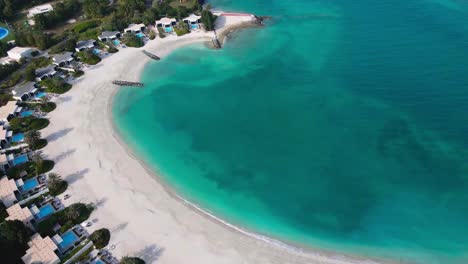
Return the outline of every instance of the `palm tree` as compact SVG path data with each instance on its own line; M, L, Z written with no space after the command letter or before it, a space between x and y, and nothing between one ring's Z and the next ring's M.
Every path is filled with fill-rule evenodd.
M30 131L26 133L25 134L25 141L30 147L34 149L37 145L38 144L40 139L41 139L41 134L39 131L35 130L31 131Z
M36 152L32 152L31 156L31 160L36 163L35 164L34 167L36 175L38 175L42 172L44 161L43 155L42 152L38 151L34 151Z

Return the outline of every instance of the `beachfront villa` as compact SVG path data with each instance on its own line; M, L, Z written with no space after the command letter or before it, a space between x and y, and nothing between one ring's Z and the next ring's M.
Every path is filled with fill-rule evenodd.
M144 32L145 26L144 24L131 24L123 31L126 33L132 33L136 34Z
M68 250L74 247L76 243L80 241L80 236L74 231L73 227L62 234L58 234L52 237L52 239L58 247L58 248L61 253L65 253Z
M39 5L31 8L31 9L28 10L28 18L31 18L37 15L42 14L48 13L54 10L51 4L42 4L44 5Z
M64 52L54 55L52 58L53 64L57 66L62 67L69 65L74 61L73 53L71 52ZM93 46L94 48L94 45Z
M19 192L16 183L14 179L8 179L8 177L7 176L3 176L0 180L0 199L3 203L6 208L10 207L18 201L17 196L18 198Z
M121 35L119 31L103 31L98 37L99 40L104 42L110 40L115 40L121 37Z
M23 109L19 107L18 107L16 101L8 101L8 103L4 106L0 107L0 123L4 123L3 124L7 123L13 118L19 115L19 112Z
M79 41L76 45L75 49L78 53L79 52L87 50L92 49L96 46L96 41L91 39L89 40Z
M28 243L29 248L26 252L26 254L22 257L22 261L26 264L35 264L39 263L44 264L56 264L60 263L60 260L56 253L58 249L57 245L53 242L50 237L43 238L37 233L32 236L30 241Z
M41 68L35 70L36 78L37 81L45 80L45 79L54 77L57 73L57 72L55 69L56 66L54 65L51 65Z
M162 28L166 33L170 33L174 31L173 28L177 23L177 20L174 18L169 18L165 17L158 20L156 22L156 27L158 28Z
M202 28L200 26L200 22L201 16L198 16L194 14L191 14L191 15L183 19L184 22L189 25L190 30L194 30Z
M47 191L47 188L44 188L46 181L44 176L40 176L24 180L22 179L15 180L13 179L9 179L5 176L2 178L0 178L0 199L6 207L9 207L21 200L30 197L30 193L37 193L37 191Z
M28 207L21 207L20 204L15 204L6 209L6 210L9 216L5 219L11 221L18 220L33 230L34 230L35 219L32 212L31 211Z
M26 83L17 85L11 90L14 99L17 100L21 101L25 101L33 97L34 97L35 94L37 90L36 83L32 82L28 82Z
M31 58L32 56L32 52L36 51L35 50L35 49L27 47L14 47L14 48L8 51L7 52L8 57L14 60L19 61L24 58Z

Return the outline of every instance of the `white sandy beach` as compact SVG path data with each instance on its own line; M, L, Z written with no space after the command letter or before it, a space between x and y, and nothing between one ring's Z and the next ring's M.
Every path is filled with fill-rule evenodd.
M66 193L71 195L70 199L64 201L66 205L76 202L95 203L97 207L90 219L93 223L90 231L105 227L111 230L110 252L118 258L128 255L141 257L149 263L214 263L218 264L265 263L325 263L330 264L375 263L371 261L317 252L297 252L256 239L228 227L187 205L166 190L153 173L145 169L143 165L121 141L113 126L111 107L113 97L119 88L111 84L112 80L119 79L138 82L141 71L149 60L140 50L145 49L163 58L172 51L184 45L211 40L211 33L198 32L179 37L172 36L151 41L142 49L125 48L85 71L85 75L78 80L70 92L53 99L57 104L57 109L49 115L51 124L41 132L50 142L44 150L45 156L56 161L55 171L71 184Z

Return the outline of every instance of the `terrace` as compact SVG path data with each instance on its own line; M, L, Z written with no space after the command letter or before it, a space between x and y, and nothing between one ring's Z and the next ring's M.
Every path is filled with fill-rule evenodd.
M0 179L0 199L6 207L10 207L11 206L18 201L19 190L16 183L14 179L8 179L8 177L4 176Z
M60 262L60 260L56 253L58 249L57 245L53 242L51 238L49 237L42 238L39 234L35 234L31 237L31 241L28 244L29 248L26 253L22 258L23 262L26 264L40 263L45 264L56 264Z

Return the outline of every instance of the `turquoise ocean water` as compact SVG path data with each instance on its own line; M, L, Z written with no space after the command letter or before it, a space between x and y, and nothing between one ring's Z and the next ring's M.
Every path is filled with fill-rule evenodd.
M210 50L201 45L186 47L147 67L143 75L144 89L124 89L116 96L114 108L115 122L126 142L151 166L163 172L165 181L182 196L236 225L294 244L348 253L422 263L468 263L468 71L468 1L426 0L361 1L341 0L318 1L304 0L216 0L211 3L218 8L273 16L266 28L245 30L234 35L222 50Z

